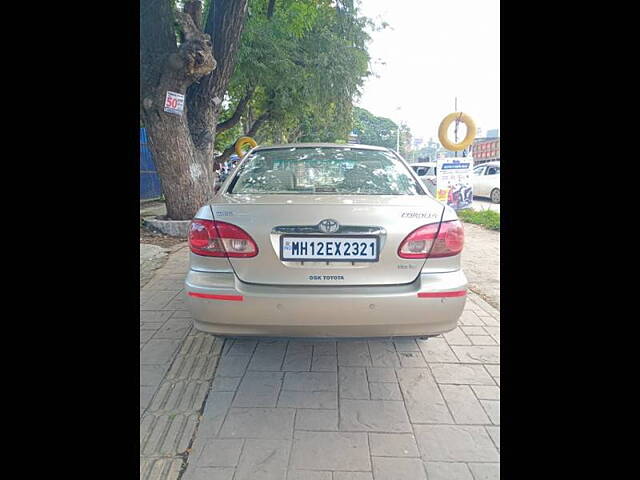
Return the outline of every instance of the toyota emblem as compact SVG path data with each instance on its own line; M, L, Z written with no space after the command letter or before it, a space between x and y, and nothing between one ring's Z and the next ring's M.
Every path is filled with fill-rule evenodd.
M325 233L333 233L339 230L339 225L337 221L332 219L326 219L321 221L318 225L318 226L320 230L321 231Z

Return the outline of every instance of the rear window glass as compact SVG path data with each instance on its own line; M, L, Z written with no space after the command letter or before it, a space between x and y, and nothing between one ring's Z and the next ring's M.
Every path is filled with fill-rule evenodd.
M322 194L387 195L418 195L424 193L403 163L395 157L393 153L385 151L330 147L302 147L296 148L259 150L250 155L240 168L228 191L235 194L265 193L280 194Z

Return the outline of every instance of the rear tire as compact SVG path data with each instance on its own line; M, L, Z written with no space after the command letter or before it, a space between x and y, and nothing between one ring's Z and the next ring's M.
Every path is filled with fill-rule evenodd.
M500 204L500 189L496 188L491 191L490 198L492 202L493 203Z

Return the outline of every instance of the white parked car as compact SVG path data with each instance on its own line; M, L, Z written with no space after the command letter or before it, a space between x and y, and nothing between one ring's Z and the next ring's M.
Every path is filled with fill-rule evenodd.
M437 177L436 175L437 171L437 162L420 162L411 164L412 169L413 169L427 187L430 193L435 196L436 195Z
M475 167L473 171L473 194L474 196L491 198L489 199L494 203L500 204L500 164L499 160L494 162L488 162Z

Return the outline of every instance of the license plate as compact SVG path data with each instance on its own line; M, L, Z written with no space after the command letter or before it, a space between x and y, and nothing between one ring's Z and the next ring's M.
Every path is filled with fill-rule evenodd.
M319 236L281 236L280 257L282 261L321 261L344 262L377 262L379 255L379 239L375 236L339 237Z

